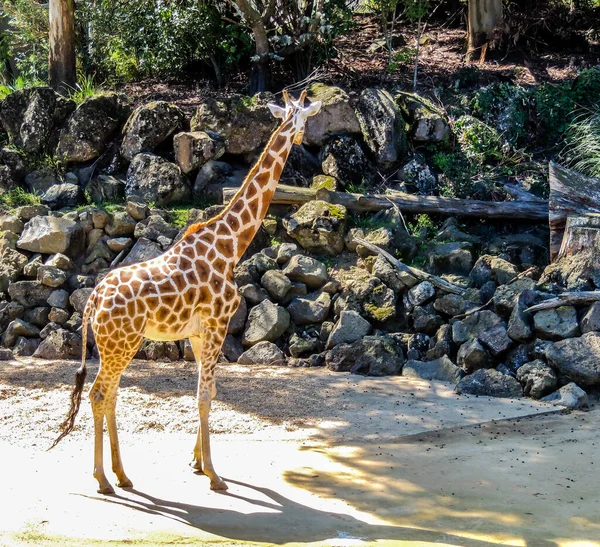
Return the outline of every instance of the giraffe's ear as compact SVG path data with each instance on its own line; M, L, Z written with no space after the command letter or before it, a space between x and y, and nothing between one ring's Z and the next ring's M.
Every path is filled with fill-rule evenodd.
M322 103L321 101L315 101L310 104L306 109L307 117L316 115L320 110Z
M285 109L281 107L278 105L272 103L268 103L267 105L273 116L276 118L284 119L285 115Z

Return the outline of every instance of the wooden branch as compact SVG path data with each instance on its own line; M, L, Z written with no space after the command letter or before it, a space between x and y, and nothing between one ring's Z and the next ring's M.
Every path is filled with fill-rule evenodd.
M354 241L372 251L383 256L391 264L401 271L423 281L428 281L444 291L459 295L464 294L465 289L449 282L441 278L418 269L406 265L381 248L361 238L356 238L355 236Z
M385 195L377 194L356 194L344 192L330 191L322 188L318 190L284 185L278 185L271 203L275 205L301 205L311 200L318 199L345 206L349 210L355 212L374 212L390 208L396 205L401 211L411 213L423 213L456 216L470 216L480 218L499 218L537 220L548 220L548 204L544 201L519 202L521 201L497 202L440 197L434 196L421 196L398 192L389 192ZM238 189L226 187L223 191L223 201L228 202Z
M503 187L506 192L512 197L516 200L520 201L537 202L541 202L546 201L534 195L520 187L519 185L515 184L506 183Z
M600 301L600 291L582 291L578 292L565 292L554 298L545 301L531 307L526 310L528 312L534 312L546 309L551 309L563 306L574 305L585 305L593 302Z

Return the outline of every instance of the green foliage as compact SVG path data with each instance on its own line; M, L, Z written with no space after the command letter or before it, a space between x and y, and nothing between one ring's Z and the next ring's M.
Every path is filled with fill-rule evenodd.
M484 163L498 161L502 160L505 154L505 146L498 132L492 127L472 116L461 116L454 124L454 128L457 140L461 147L463 152L468 160L479 165L483 165Z
M555 145L560 139L562 135L567 128L571 119L576 106L574 95L571 88L568 84L563 84L557 85L545 83L536 88L532 95L535 102L535 117L537 128L537 135L545 144Z
M566 133L566 144L565 148L561 153L561 157L562 161L574 169L586 175L593 177L600 177L600 104L592 112L579 117L570 125Z
M414 222L408 222L408 226L411 234L415 237L424 237L427 239L434 237L440 228L440 222L434 220L427 214L419 214L414 217Z
M115 212L124 210L124 204L120 201L105 200L100 203L99 207L109 214L114 214Z
M176 205L166 210L168 217L168 222L172 225L179 228L183 228L187 223L189 219L191 211L193 207L190 205Z
M417 52L416 48L407 46L402 48L394 53L391 61L386 68L386 72L391 73L398 69L399 66L404 65L412 64L414 63Z
M15 52L15 60L18 70L25 80L47 81L48 63L48 40L49 24L47 7L42 3L35 0L13 0L2 3L1 10L8 20L9 26L4 47L9 51Z
M390 227L390 223L384 219L374 215L365 213L366 214L353 214L349 215L349 222L351 226L362 229L367 232L374 231L383 228Z
M20 187L18 187L1 194L0 195L0 208L5 210L27 205L35 205L40 204L40 196L34 193L31 193Z
M89 98L97 95L101 92L96 87L92 76L84 74L80 74L77 78L77 83L74 89L70 90L69 97L72 100L78 105L82 103Z
M4 99L13 92L17 90L30 88L45 85L44 81L33 79L28 79L22 75L19 75L13 82L6 84L0 84L0 100Z

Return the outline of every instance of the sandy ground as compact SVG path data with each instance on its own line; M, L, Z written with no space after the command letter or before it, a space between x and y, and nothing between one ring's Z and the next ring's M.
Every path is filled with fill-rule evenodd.
M135 486L107 497L96 494L92 468L91 411L84 400L77 430L52 451L45 452L65 411L75 363L0 362L0 480L1 488L0 545L451 545L473 547L493 545L561 546L600 545L599 407L588 412L558 413L554 408L531 402L457 396L448 385L395 378L372 379L322 370L224 365L219 370L219 391L211 417L214 465L231 487L226 493L210 492L207 478L193 473L187 466L193 446L197 411L193 396L196 378L194 364L134 362L123 379L118 413L124 465Z

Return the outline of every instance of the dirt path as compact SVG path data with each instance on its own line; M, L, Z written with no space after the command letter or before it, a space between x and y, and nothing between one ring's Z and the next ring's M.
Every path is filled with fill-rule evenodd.
M91 474L92 447L89 405L83 403L78 430L51 452L44 451L65 411L71 379L77 363L0 363L0 444L3 511L0 523L0 545L204 544L209 545L386 545L427 544L469 546L508 545L600 545L600 501L598 408L586 413L546 414L554 409L530 402L458 397L444 384L409 381L402 378L369 379L315 369L221 366L218 397L212 414L214 463L231 487L225 495L209 491L206 477L194 475L187 467L196 426L195 369L191 363L136 363L130 367L121 392L119 415L124 464L136 487L100 497Z

